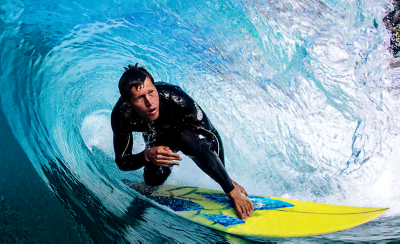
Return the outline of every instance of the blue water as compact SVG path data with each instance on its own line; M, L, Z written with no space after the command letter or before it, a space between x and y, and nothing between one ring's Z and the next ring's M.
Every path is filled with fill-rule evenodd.
M5 114L0 119L1 142L0 181L0 242L43 242L58 243L66 238L75 243L157 243L219 243L223 242L244 243L255 241L289 243L364 242L387 242L400 239L400 168L399 79L400 71L389 67L392 56L388 50L390 36L381 19L394 7L386 0L344 1L336 0L264 1L250 0L182 1L108 0L96 1L0 0L0 110ZM142 180L142 172L120 172L113 161L112 134L109 121L112 108L119 96L117 83L125 65L137 63L146 66L156 80L179 85L200 104L221 134L225 147L227 169L232 178L244 186L249 193L344 205L390 207L389 211L382 217L354 229L316 237L279 239L236 237L219 233L180 218L126 187L121 179ZM167 183L198 186L219 189L187 157L174 170ZM141 151L144 145L141 136L137 133L134 150Z

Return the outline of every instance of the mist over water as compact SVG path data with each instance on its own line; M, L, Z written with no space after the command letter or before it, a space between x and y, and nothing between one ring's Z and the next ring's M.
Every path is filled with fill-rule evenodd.
M224 237L204 227L185 221L141 196L124 185L121 180L142 181L142 169L132 173L119 171L114 161L110 120L111 111L119 96L117 84L125 65L138 63L146 67L156 80L178 85L197 101L222 136L228 173L250 193L343 205L390 207L389 211L381 218L361 227L321 237L300 239L305 242L350 241L382 241L399 238L399 155L400 134L399 115L399 70L388 67L392 57L388 49L390 37L382 20L392 7L387 1L305 1L176 1L85 1L38 1L1 0L0 5L0 46L1 108L14 135L42 180L73 217L78 226L83 226L89 237L96 242L116 241L143 242L216 242L234 237ZM180 166L175 168L167 183L220 189L185 156ZM135 134L134 152L140 152L145 148L141 134ZM1 170L7 170L11 162L4 161ZM284 242L295 242L299 239L288 239Z

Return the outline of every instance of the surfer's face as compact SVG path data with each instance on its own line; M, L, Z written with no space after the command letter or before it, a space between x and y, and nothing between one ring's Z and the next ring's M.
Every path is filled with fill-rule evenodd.
M126 101L126 104L134 109L137 114L142 117L151 120L156 120L159 116L159 96L156 88L149 78L147 77L142 85L137 88L132 87L131 92L130 101Z

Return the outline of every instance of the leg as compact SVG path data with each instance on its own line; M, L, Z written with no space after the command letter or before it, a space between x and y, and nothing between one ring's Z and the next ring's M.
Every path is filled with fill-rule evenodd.
M144 169L144 175L143 173L145 183L149 186L158 186L163 184L167 179L171 173L171 168L167 167L158 166L150 162L146 162ZM156 133L153 137L150 137L148 133L143 133L143 136L146 143L146 147L148 148L156 146L167 146L174 150L174 139L171 131L165 130L167 131L160 131Z
M150 186L158 186L164 183L168 177L171 173L171 169L167 167L157 166L151 163L147 163L145 166L144 171L144 179L146 184Z

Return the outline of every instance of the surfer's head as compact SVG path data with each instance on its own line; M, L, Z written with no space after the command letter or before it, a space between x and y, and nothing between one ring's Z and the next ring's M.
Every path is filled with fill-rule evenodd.
M128 67L124 67L125 71L121 77L119 81L119 90L122 97L124 99L128 102L132 94L131 95L131 90L134 86L137 89L143 85L145 81L146 78L149 78L154 85L154 80L151 74L143 67L138 67L138 63L137 62L134 66L132 65L128 65Z
M125 101L126 105L130 107L140 116L147 119L152 120L156 120L159 116L159 96L156 88L154 84L154 80L150 73L146 69L142 67L138 67L138 63L134 66L128 64L128 68L125 67L125 71L120 79L119 84L119 89L122 97Z

